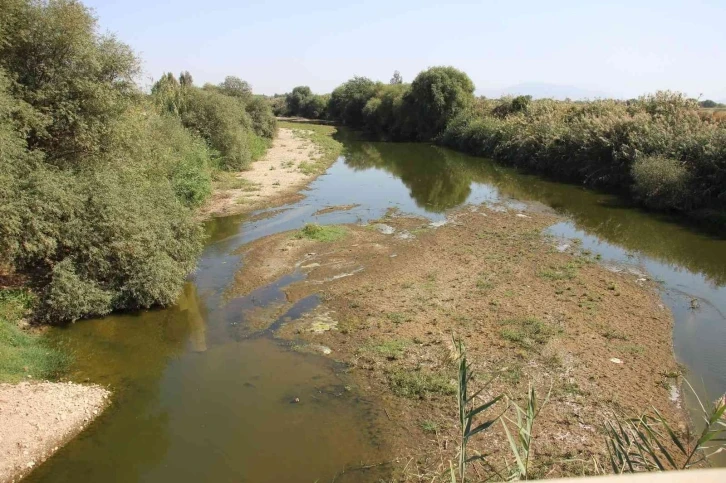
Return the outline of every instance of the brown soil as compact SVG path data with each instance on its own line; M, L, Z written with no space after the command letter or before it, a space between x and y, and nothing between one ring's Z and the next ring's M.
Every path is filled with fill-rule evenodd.
M605 451L600 425L614 413L631 417L654 405L671 421L686 420L670 396L670 380L663 375L677 370L672 348L672 316L661 302L654 283L631 274L610 272L574 243L561 253L554 240L542 235L542 229L558 220L547 213L502 211L478 207L460 211L438 228L419 218L390 217L369 226L347 226L348 234L343 240L326 243L294 238L284 233L261 239L246 247L245 266L237 278L236 293L245 293L296 269L307 273L306 280L288 287L289 304L317 292L323 302L314 312L279 329L278 337L329 347L333 358L348 363L359 388L380 400L390 420L396 466L402 479L425 479L446 469L457 453L454 347L452 333L463 340L476 374L473 391L493 375L498 376L479 398L484 400L502 392L522 406L530 383L542 402L549 391L551 395L535 424L533 476L551 477L591 472L593 458L601 459ZM500 422L491 429L476 436L471 445L497 466L513 459ZM477 462L473 471L484 474L485 468Z
M253 163L248 171L244 171L234 174L236 178L247 181L243 187L226 189L216 186L211 198L200 210L200 216L204 218L246 213L260 209L292 203L305 197L299 193L299 190L316 178L319 174L306 174L299 169L300 163L314 161L321 157L319 150L312 142L294 134L292 129L280 128L276 137L263 158Z
M0 384L0 483L17 481L49 457L61 446L76 435L103 411L107 404L110 393L102 387L64 383L41 382L43 383Z

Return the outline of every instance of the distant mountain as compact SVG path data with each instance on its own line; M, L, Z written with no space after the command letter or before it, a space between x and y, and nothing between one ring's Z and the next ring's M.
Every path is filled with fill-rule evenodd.
M530 95L534 98L552 98L562 100L568 98L573 100L584 99L606 98L613 97L611 94L601 91L586 89L573 86L531 82L533 83L523 83L504 88L479 89L474 93L491 98L498 98L507 95Z

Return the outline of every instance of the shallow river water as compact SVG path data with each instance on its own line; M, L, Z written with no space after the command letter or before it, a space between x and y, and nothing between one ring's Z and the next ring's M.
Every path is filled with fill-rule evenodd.
M368 471L360 468L387 460L385 437L386 422L364 388L350 387L343 367L321 356L293 351L266 333L255 333L246 326L246 313L284 300L283 286L296 280L293 275L236 300L224 296L242 262L237 249L262 236L298 228L311 220L322 224L362 222L381 217L389 207L441 221L447 211L467 203L503 202L518 207L520 201L548 206L568 219L549 228L553 235L581 239L585 248L601 255L604 263L619 267L627 264L662 282L662 295L675 317L674 350L700 395L712 399L726 391L726 241L710 238L666 219L628 207L615 197L522 174L482 159L427 145L365 142L343 134L345 154L306 190L307 197L260 221L248 221L248 216L233 216L208 222L209 240L197 267L176 307L82 321L49 334L52 339L75 355L71 379L108 385L115 393L111 407L80 435L29 476L28 481L180 482L191 481L369 481L386 472L383 465ZM355 209L314 216L321 207L358 203ZM294 318L317 303L315 297L298 305L288 315Z

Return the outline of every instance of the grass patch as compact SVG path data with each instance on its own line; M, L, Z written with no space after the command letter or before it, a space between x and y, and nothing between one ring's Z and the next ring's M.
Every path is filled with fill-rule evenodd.
M389 386L396 395L403 397L415 399L420 399L430 395L452 395L456 393L456 386L451 379L443 374L439 373L418 370L396 369L388 373L388 378Z
M577 268L579 268L575 263L569 263L568 264L559 266L551 266L538 272L537 275L542 278L548 280L569 280L574 278L577 274Z
M304 161L299 163L299 168L298 166L299 171L306 175L310 175L315 174L319 172L319 168L316 164Z
M0 290L0 382L17 382L30 376L34 379L55 379L65 370L70 359L59 351L47 347L43 337L26 332L18 327L18 322L30 312L34 303L35 299L31 293L25 290Z
M498 373L499 380L500 379L508 384L518 384L522 377L522 368L520 364L514 364L501 369Z
M643 346L636 344L618 344L614 347L619 351L624 353L633 354L640 354L644 353L645 349Z
M410 320L405 314L397 312L390 312L392 313L387 313L386 316L389 320L395 324L400 324L404 322L406 322Z
M610 328L605 328L601 333L601 335L610 341L613 340L620 340L625 341L629 340L629 336L626 334L617 330Z
M422 430L426 433L434 433L438 432L438 425L436 422L429 420L425 420L420 423L420 425Z
M388 340L375 344L366 346L366 350L373 352L384 357L389 360L395 360L400 358L404 355L407 348L410 344L409 341L402 339L394 339L392 340Z
M214 184L216 189L223 190L227 190L240 189L248 192L257 191L260 189L258 184L243 178L239 178L235 173L222 171L217 171L214 175Z
M546 343L554 335L559 332L547 324L533 317L526 318L511 319L500 322L504 326L500 331L500 336L504 339L527 349L533 349Z
M321 225L312 223L308 223L295 234L295 238L300 239L304 238L324 242L331 242L339 240L345 237L348 231L342 226L328 225Z

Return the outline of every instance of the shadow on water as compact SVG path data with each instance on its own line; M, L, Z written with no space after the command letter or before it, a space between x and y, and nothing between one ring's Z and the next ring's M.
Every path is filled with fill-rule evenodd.
M268 336L281 324L299 317L319 303L315 295L287 308L284 287L303 278L295 272L244 297L226 298L242 263L239 248L268 234L297 229L311 221L325 224L363 222L380 217L390 208L440 221L448 210L466 203L521 202L549 207L568 218L548 229L552 235L581 239L585 247L602 256L606 263L633 263L663 282L664 301L675 315L674 344L677 358L689 368L691 382L713 397L726 391L726 241L711 238L667 220L623 205L617 198L523 174L482 159L423 144L375 143L355 138L344 132L339 136L345 147L344 155L308 188L305 199L279 210L266 210L269 217L253 221L244 215L217 219L207 223L208 244L176 307L85 321L52 332L51 337L76 355L71 379L108 385L114 390L113 406L85 431L32 474L29 481L230 481L329 481L344 468L355 464L385 461L385 444L375 405L354 391L339 390L347 383L337 364L318 356L291 351ZM257 309L286 305L287 310L262 332L251 328L246 315ZM336 481L372 480L370 473L350 471ZM358 204L354 209L314 215L323 206ZM691 310L691 299L700 299L699 309ZM289 404L297 396L301 404Z

